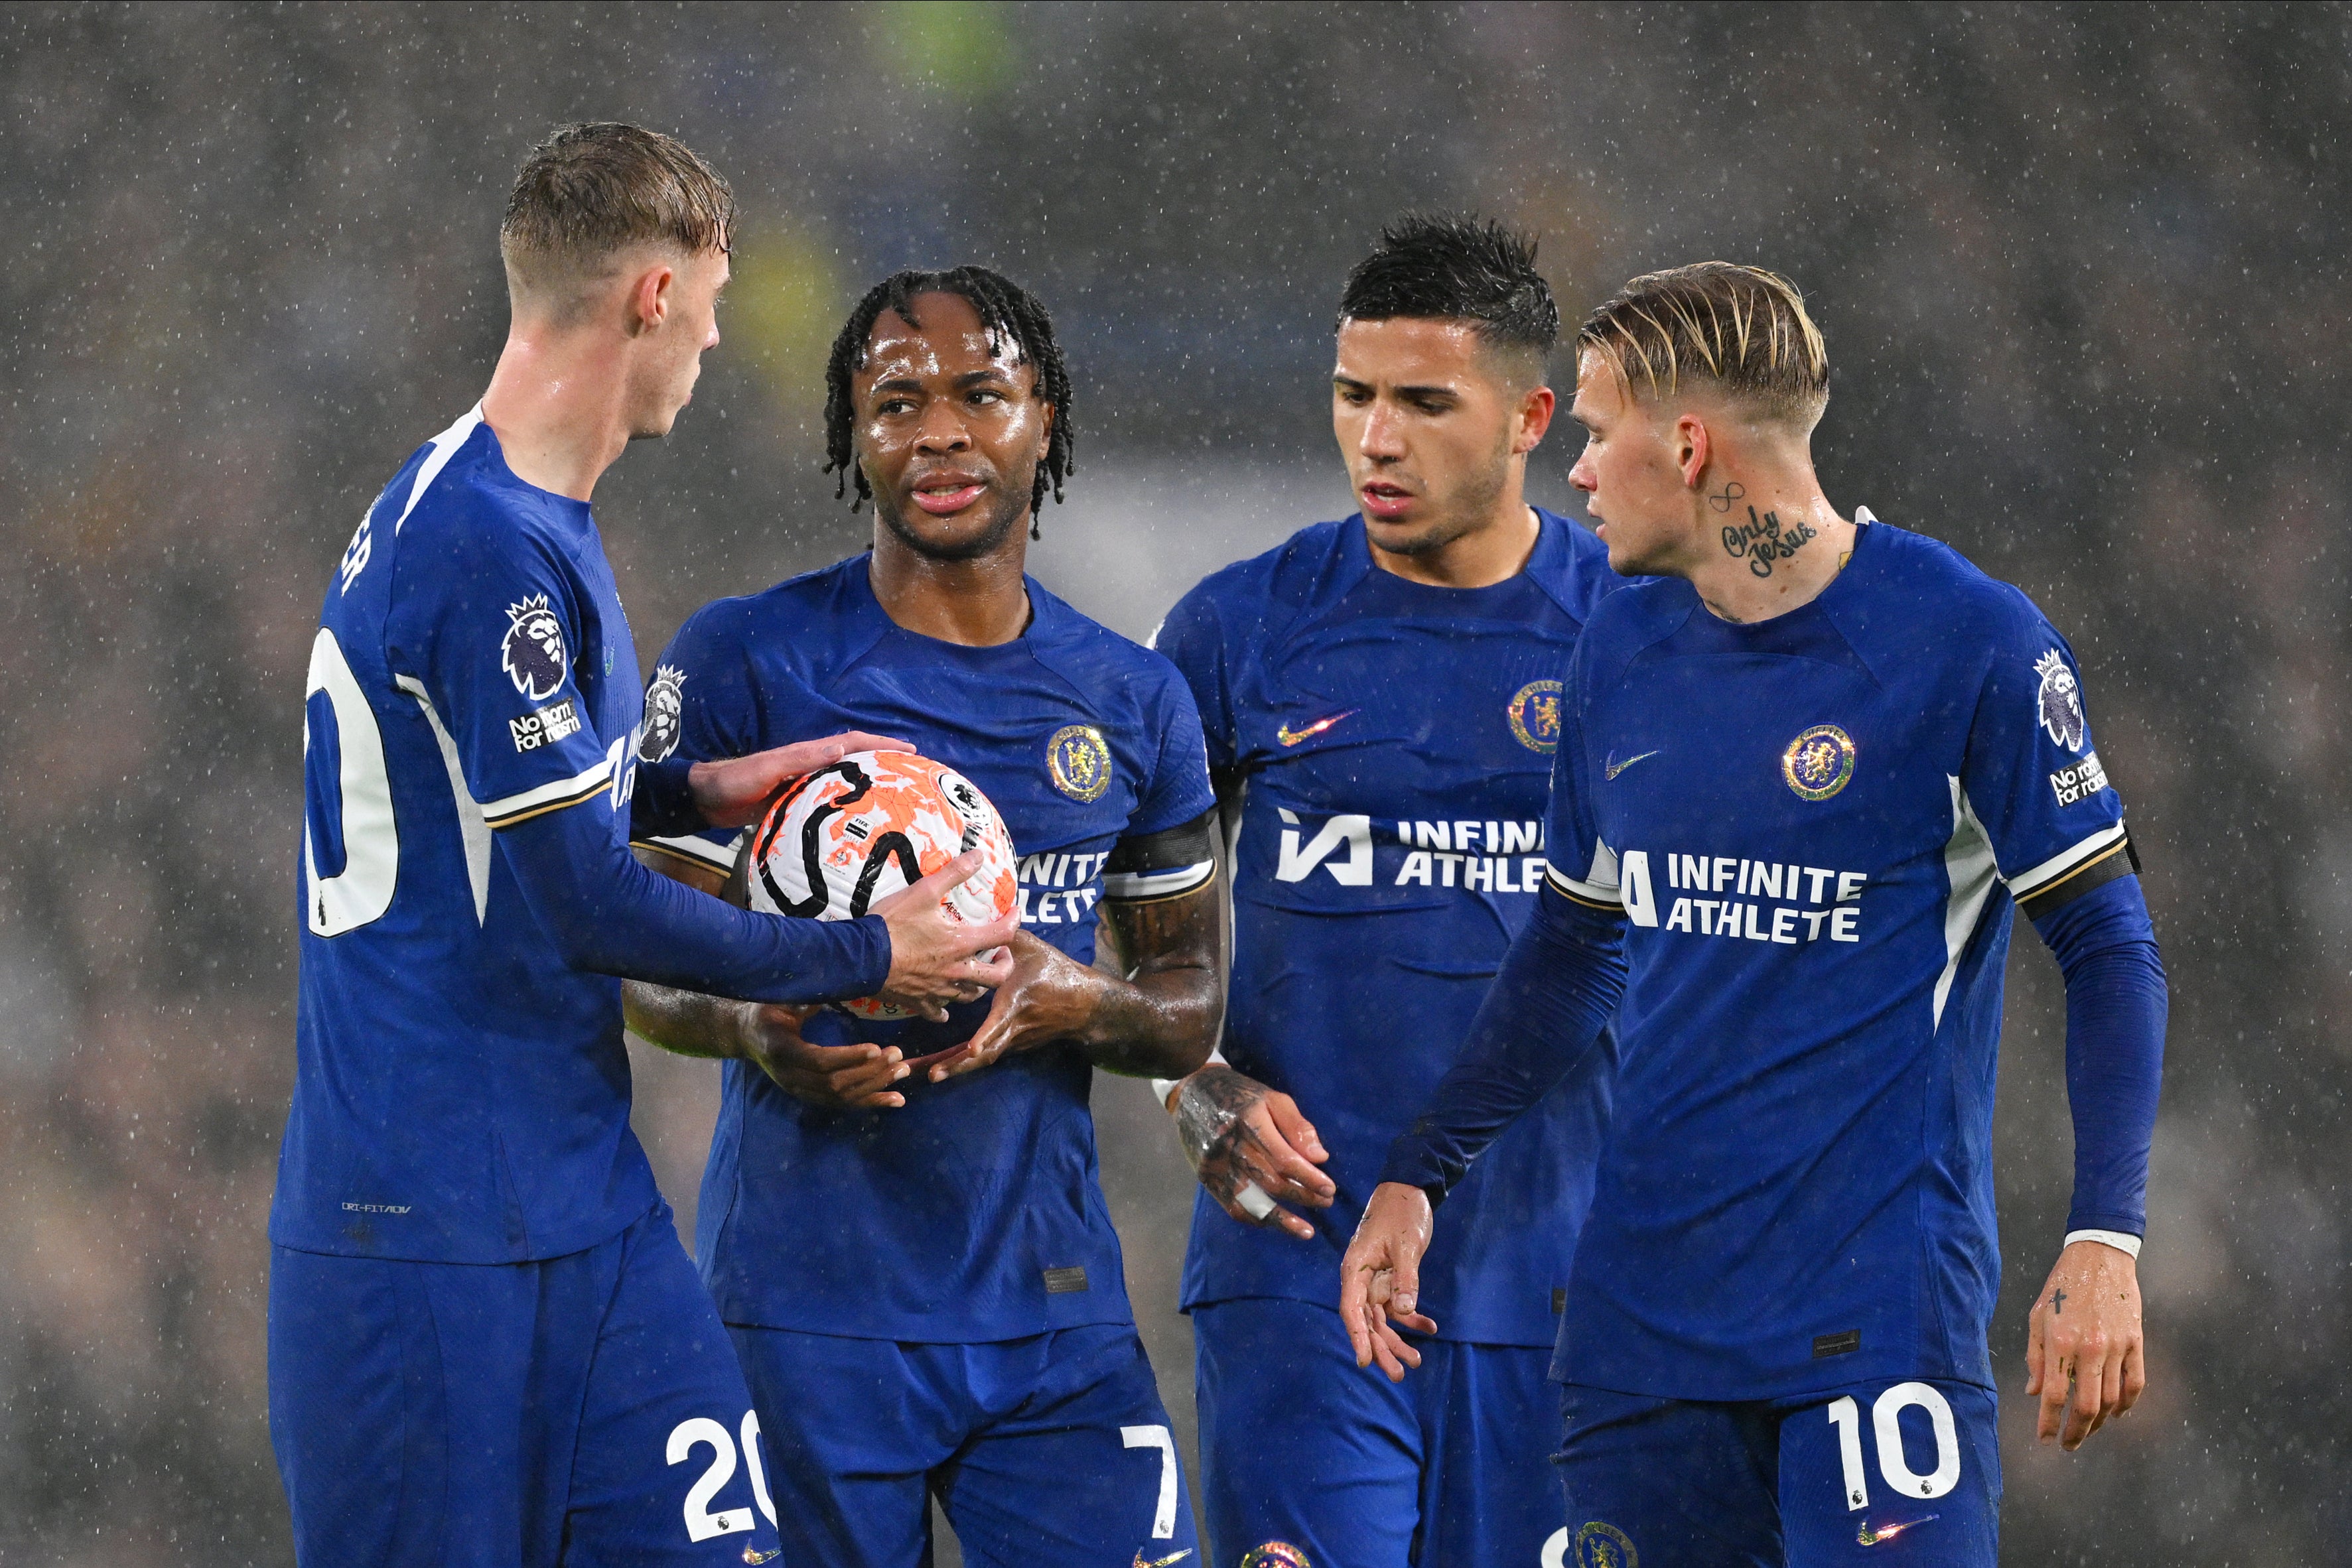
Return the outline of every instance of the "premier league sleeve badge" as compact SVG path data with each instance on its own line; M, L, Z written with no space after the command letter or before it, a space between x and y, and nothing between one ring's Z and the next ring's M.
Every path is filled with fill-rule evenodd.
M2040 723L2053 742L2070 751L2079 751L2086 737L2086 726L2078 683L2059 648L2053 648L2035 662L2034 668L2040 678L2037 698Z

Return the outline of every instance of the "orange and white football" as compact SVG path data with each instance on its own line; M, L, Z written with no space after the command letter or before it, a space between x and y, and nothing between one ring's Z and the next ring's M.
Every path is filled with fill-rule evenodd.
M866 915L874 903L937 871L966 849L978 849L984 858L980 869L946 896L950 916L971 925L1000 919L1016 906L1017 873L1013 845L997 810L974 784L943 764L910 752L877 751L853 753L788 785L762 817L747 844L746 880L751 909L822 919L854 919ZM837 1004L859 1018L894 1019L914 1016L905 1009L868 998Z

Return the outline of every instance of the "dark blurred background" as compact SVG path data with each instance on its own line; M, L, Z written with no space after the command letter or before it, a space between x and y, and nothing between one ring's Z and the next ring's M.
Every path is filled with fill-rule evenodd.
M986 260L1035 287L1055 311L1077 375L1078 474L1035 559L1049 585L1137 637L1202 572L1349 506L1326 415L1329 322L1343 272L1400 209L1467 206L1530 227L1571 320L1633 272L1714 256L1774 267L1802 284L1832 347L1835 394L1817 443L1830 497L1943 538L2035 596L2080 651L2103 756L2126 796L2176 990L2146 1260L2151 1390L2138 1412L2074 1457L2033 1448L2023 1415L2022 1312L2058 1244L2072 1172L2055 969L2028 936L2015 957L1998 1142L2009 1284L1992 1335L2008 1406L2006 1561L2303 1564L2347 1561L2345 1220L2352 907L2346 543L2352 11L2323 7L997 7L941 4L863 7L11 7L0 12L1 659L0 888L0 1563L236 1564L289 1558L265 1417L263 1225L290 1072L301 679L321 590L362 510L405 455L478 397L505 329L494 233L511 170L555 121L624 117L678 132L731 178L747 214L720 348L677 436L633 453L598 491L598 508L646 659L695 605L852 552L866 535L816 470L823 349L857 288L897 266ZM1100 1082L1103 1157L1139 1317L1189 1438L1190 1335L1172 1308L1190 1180L1141 1085ZM640 1124L671 1194L689 1216L715 1096L709 1066L639 1055ZM1534 498L1572 511L1564 426L1538 456Z

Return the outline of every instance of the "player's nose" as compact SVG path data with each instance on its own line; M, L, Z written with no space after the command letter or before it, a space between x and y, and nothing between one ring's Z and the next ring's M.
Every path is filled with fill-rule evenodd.
M1360 452L1367 456L1381 458L1401 458L1405 451L1401 423L1394 412L1382 403L1376 402L1365 419L1358 444Z
M925 411L916 431L916 445L919 452L937 454L966 450L971 445L970 431L949 404L935 401Z

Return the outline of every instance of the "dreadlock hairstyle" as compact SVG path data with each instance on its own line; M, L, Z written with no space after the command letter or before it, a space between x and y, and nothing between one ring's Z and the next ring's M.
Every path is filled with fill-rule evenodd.
M1349 274L1341 299L1339 321L1407 319L1467 320L1486 346L1532 361L1538 378L1559 335L1560 315L1550 287L1536 268L1537 243L1496 223L1462 215L1409 214L1382 228L1377 246Z
M1020 360L1036 369L1038 394L1055 409L1046 451L1036 470L1032 495L1032 539L1042 538L1036 518L1050 486L1055 503L1062 502L1064 480L1075 471L1071 384L1064 355L1055 337L1049 314L1034 295L992 269L978 266L964 266L940 271L903 270L871 287L858 302L832 345L826 373L826 473L839 473L835 498L844 497L854 485L853 513L873 495L867 479L855 460L851 379L862 364L873 326L886 309L920 328L911 299L923 293L952 293L971 303L997 350L1009 340Z

